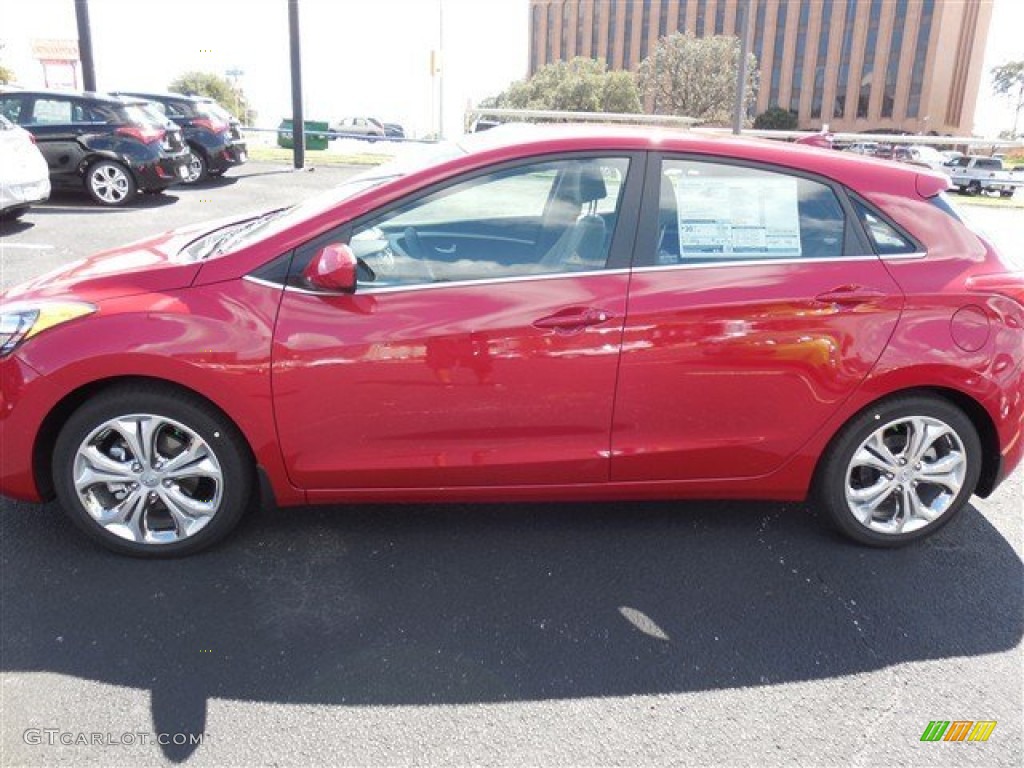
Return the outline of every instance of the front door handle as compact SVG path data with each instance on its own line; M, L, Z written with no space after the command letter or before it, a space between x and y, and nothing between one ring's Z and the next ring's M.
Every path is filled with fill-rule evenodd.
M583 308L573 307L534 321L533 326L539 329L551 329L563 332L572 332L581 330L587 327L601 324L613 319L614 315L606 310L594 308Z
M878 301L886 298L889 294L883 291L872 288L852 285L838 288L816 295L815 300L822 303L852 306Z

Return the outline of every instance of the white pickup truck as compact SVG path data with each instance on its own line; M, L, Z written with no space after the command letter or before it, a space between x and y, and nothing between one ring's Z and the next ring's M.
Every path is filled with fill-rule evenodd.
M946 165L945 169L951 179L951 183L959 192L974 195L983 192L998 192L1001 197L1011 197L1018 187L1024 186L1024 173L1020 169L1012 171L1004 170L1002 162L999 158L979 156L963 156Z

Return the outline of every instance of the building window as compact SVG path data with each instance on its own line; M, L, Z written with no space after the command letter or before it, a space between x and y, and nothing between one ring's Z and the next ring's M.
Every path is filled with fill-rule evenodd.
M679 0L677 15L677 31L681 33L686 33L687 17L689 0Z
M777 12L774 45L774 51L771 74L769 101L769 106L778 106L778 102L782 63L785 47L785 32L788 3L782 2L778 4Z
M631 69L633 18L633 3L625 3L623 52L622 63L622 69Z
M554 40L555 18L555 6L552 4L547 6L547 35L546 56L545 63L550 63L555 60L554 51Z
M569 50L568 39L570 24L570 7L569 3L563 0L562 5L562 22L561 26L559 58L566 61L569 57Z
M742 33L742 20L744 12L749 13L749 8L751 4L751 0L744 2L741 0L736 3L733 29L735 37L739 38Z
M821 119L822 112L824 81L830 37L831 16L833 4L832 0L824 0L818 42L817 59L816 57L811 110L811 119Z
M835 118L842 119L845 115L845 107L849 77L850 62L853 33L857 10L857 0L848 0L845 18L841 52L833 114Z
M593 6L593 11L591 37L591 46L590 57L597 58L599 49L600 29L600 22L603 5L602 3L595 3Z
M538 5L534 5L531 10L532 16L531 62L531 71L534 72L540 67L539 56L540 52L539 47L539 43L541 23L541 7Z
M894 111L895 97L898 80L900 62L907 11L907 0L897 0L892 32L889 49L881 113L881 118L892 118Z
M660 0L658 34L659 38L666 36L667 32L668 14L668 0Z
M706 30L706 10L707 0L698 0L696 14L696 37L704 37Z
M874 62L877 46L877 40L879 29L882 0L872 0L869 15L869 21L864 60L862 66L857 113L857 118L867 118L869 110L873 81Z
M810 0L801 0L798 23L795 57L792 78L792 90L790 100L790 110L799 114L804 72L804 64Z
M576 31L575 56L583 56L584 34L584 8L582 2L576 2Z
M724 34L725 14L725 5L724 0L719 0L717 7L716 5L715 24L715 35L720 35Z
M934 0L924 0L922 5L920 22L915 49L907 111L907 118L915 118L919 117L921 95L928 45L930 37L932 19L934 8Z
M754 51L758 66L762 64L762 60L765 32L766 0L761 0L758 4L754 34Z
M651 9L651 0L643 0L642 25L640 48L640 59L642 60L646 58L648 54L649 40L649 33Z
M615 57L614 52L618 11L619 6L616 2L608 6L609 10L609 14L607 32L607 41L606 60L609 69L615 68Z

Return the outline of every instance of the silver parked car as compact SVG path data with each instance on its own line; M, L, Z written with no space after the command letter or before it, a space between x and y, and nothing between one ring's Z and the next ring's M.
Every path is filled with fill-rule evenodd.
M51 188L47 164L30 133L15 125L4 117L0 115L0 220L10 220L18 218L33 204L46 200L50 194Z

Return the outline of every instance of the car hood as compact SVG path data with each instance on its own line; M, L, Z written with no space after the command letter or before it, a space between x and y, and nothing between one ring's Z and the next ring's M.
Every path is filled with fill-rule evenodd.
M171 231L81 259L11 288L0 296L0 302L73 297L92 302L144 293L170 291L189 287L194 281L203 263L183 253L183 247L204 234L236 222L245 217L233 217L228 219L200 224Z

